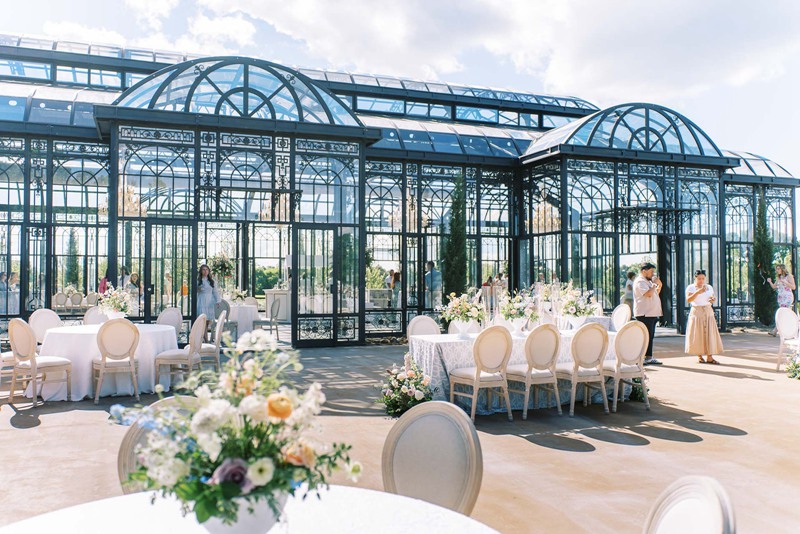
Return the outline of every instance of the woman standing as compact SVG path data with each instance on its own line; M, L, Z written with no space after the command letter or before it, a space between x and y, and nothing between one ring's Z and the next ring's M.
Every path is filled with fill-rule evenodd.
M688 286L686 290L686 299L692 305L687 326L685 348L686 353L698 356L699 363L720 364L713 358L713 354L721 354L724 350L722 341L720 337L714 313L712 306L716 299L713 287L706 283L706 274L704 270L696 270L694 283Z
M198 278L197 315L205 314L208 321L216 320L215 311L215 304L221 300L219 293L216 287L209 268L205 263L199 267Z
M130 295L132 311L131 316L138 316L140 311L140 301L143 293L141 284L138 273L133 272L130 276L127 286L125 288Z
M772 278L768 278L767 281L773 289L777 290L777 301L780 308L792 308L794 303L794 294L793 292L796 288L795 278L788 272L785 264L777 264L776 269L777 280L773 282ZM770 332L771 336L776 336L777 332L777 327Z

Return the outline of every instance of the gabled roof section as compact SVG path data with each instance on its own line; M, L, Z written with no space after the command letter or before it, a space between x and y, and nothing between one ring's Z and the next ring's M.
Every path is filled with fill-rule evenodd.
M244 118L346 126L363 126L358 119L340 100L299 72L264 60L238 57L209 57L183 62L158 71L129 89L114 102L114 106L150 110L171 111Z

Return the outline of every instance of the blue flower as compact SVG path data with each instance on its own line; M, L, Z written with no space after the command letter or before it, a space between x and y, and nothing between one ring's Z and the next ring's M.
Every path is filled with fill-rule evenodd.
M111 417L118 422L124 424L123 416L125 413L125 407L120 404L116 404L111 406L109 412Z
M296 489L300 488L302 486L302 482L301 482L293 480L292 479L291 484L293 490Z

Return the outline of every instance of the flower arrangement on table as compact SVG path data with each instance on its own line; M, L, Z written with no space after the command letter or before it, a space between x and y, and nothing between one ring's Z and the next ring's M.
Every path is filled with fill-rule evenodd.
M411 356L407 353L404 360L404 367L399 367L395 364L386 371L387 375L386 381L381 384L381 396L377 402L383 404L387 415L398 417L414 406L432 399L432 391L430 387L431 377L424 374L417 364L411 360Z
M235 303L239 303L243 302L248 295L248 292L245 290L241 290L236 288L231 291L230 297L231 295L231 300Z
M232 278L235 272L235 265L233 260L223 253L219 253L210 258L208 262L209 268L214 276L221 279Z
M500 313L505 320L524 319L533 322L539 320L539 315L535 298L525 290L513 294L505 293L500 300Z
M800 379L800 354L795 353L788 360L786 366L787 376L792 379Z
M561 291L560 310L563 315L569 317L587 317L595 314L596 305L592 291L583 292L579 289L574 289L570 281Z
M63 292L68 296L66 297L71 297L73 294L77 292L77 290L74 286L70 284L65 287Z
M124 289L116 288L109 283L106 291L98 297L98 306L101 312L108 316L121 313L126 314L130 311L130 293Z
M466 323L473 321L483 322L485 319L485 311L482 305L473 301L473 300L467 293L457 297L455 293L451 293L448 297L449 301L447 305L436 309L439 313L442 320L449 322L456 321L460 321Z
M277 350L273 337L264 331L256 330L242 336L233 348L226 350L231 357L218 375L212 371L194 372L183 385L197 398L197 405L171 406L155 411L148 407L132 409L112 407L112 416L122 423L136 422L155 430L148 433L146 443L136 448L140 466L128 478L150 490L159 491L163 496L172 495L181 501L184 512L193 511L201 524L214 516L226 524L233 524L245 509L253 514L255 504L266 503L277 518L281 512L280 496L293 495L301 485L306 485L309 492L325 484L332 471L344 463L354 481L362 471L361 463L351 461L349 455L350 446L345 444L322 445L313 435L317 430L313 422L326 398L316 382L302 395L285 382L285 370L301 368L295 355ZM156 392L164 391L158 384Z

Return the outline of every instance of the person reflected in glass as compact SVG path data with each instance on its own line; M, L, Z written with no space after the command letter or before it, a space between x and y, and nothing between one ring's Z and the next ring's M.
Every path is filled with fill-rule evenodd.
M126 266L120 266L120 274L118 278L118 282L117 287L120 288L124 288L127 286L130 279L130 275Z
M394 271L393 278L391 286L392 294L392 308L400 308L401 277L401 273L398 271Z
M132 311L131 315L135 316L139 315L140 306L140 302L143 294L143 290L139 275L135 272L131 274L125 289L129 294L131 303Z
M0 314L5 314L7 309L8 289L7 276L5 272L0 272Z
M387 275L384 279L385 288L390 289L392 285L395 271L392 269L390 269Z
M623 303L631 309L631 313L633 314L633 304L634 300L633 285L636 274L632 271L627 273L627 279L625 283L623 297Z
M427 308L434 308L442 305L442 279L440 271L436 270L434 261L428 261L426 264L426 272L424 276L425 292L425 304Z
M0 291L6 291L8 290L8 286L7 275L5 272L0 272Z
M796 288L795 278L789 272L784 264L776 264L776 280L773 282L772 278L768 278L767 281L773 289L777 290L777 302L779 307L784 308L792 308L794 304L794 291ZM777 326L769 333L774 337L777 333Z
M18 273L15 272L11 272L8 279L8 284L7 288L9 296L8 301L8 314L18 314L20 309L19 279Z
M104 276L100 281L99 285L98 286L98 292L101 296L102 295L107 291L109 283L109 274L107 269L104 274Z
M653 357L653 347L656 325L659 319L663 315L660 294L663 284L655 274L655 265L646 261L641 267L640 274L633 283L634 301L633 312L636 319L645 324L649 334L649 339L644 361L644 365L661 365L661 362Z
M698 356L699 363L712 364L720 364L713 358L714 354L722 354L724 350L722 341L719 333L713 308L716 299L713 287L706 283L706 272L702 270L696 270L694 282L686 288L686 300L692 305L687 324L685 346L685 353Z
M208 265L204 264L198 269L197 290L197 315L206 314L207 321L211 321L216 319L215 312L215 304L221 301L221 297Z

